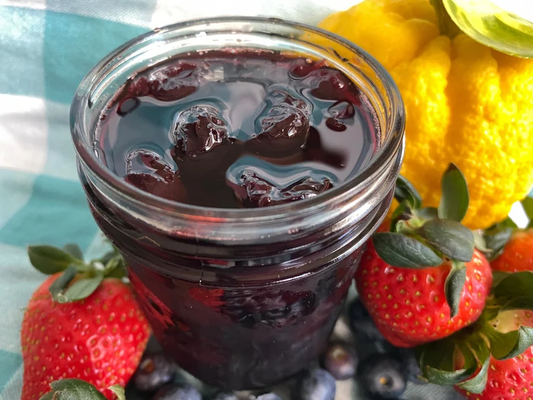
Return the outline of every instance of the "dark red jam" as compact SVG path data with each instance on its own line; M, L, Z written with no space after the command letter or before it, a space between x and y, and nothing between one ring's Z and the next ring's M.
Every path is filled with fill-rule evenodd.
M368 99L348 77L323 61L300 58L269 51L233 50L180 55L139 72L125 83L101 115L95 138L95 152L110 170L137 188L163 198L196 206L233 209L271 206L317 196L351 179L369 165L379 143L379 130L375 112ZM286 226L287 239L265 245L260 243L220 244L215 237L197 237L186 232L204 232L202 226L169 222L165 215L145 218L98 193L82 173L91 209L100 227L124 254L133 288L158 340L182 367L207 383L230 389L256 388L274 384L295 374L315 359L326 345L353 277L361 250L352 225L335 231L328 226L308 237L298 236ZM367 224L373 216L370 212L360 223Z
M130 79L119 92L102 117L98 134L98 153L111 170L138 188L167 199L204 207L231 208L271 206L316 196L345 181L359 172L367 165L373 154L377 135L374 114L366 96L343 73L324 62L292 57L273 52L241 51L218 51L190 54L146 69Z

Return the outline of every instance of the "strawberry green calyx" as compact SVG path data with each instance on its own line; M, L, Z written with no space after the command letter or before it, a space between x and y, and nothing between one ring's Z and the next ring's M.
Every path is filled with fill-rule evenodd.
M487 382L487 376L491 359L502 361L517 357L533 345L533 327L521 325L517 327L511 326L511 330L504 324L506 311L533 310L533 272L521 272L510 274L504 274L494 286L485 308L479 319L472 325L442 340L418 347L420 365L423 376L430 382L442 385L455 385L459 388L469 392L478 394L484 392Z
M529 221L528 225L526 229L533 229L533 191L532 193L521 201L522 206L529 220Z
M52 390L40 398L40 400L106 400L106 397L91 384L79 379L63 379L51 383L50 386ZM116 395L118 400L126 400L124 392L124 388L118 385L114 385L109 388Z
M530 194L520 202L528 220L528 224L524 229L520 229L514 221L509 217L485 230L476 232L476 247L484 253L490 261L492 261L501 255L504 249L515 233L526 231L533 228L533 194Z
M83 260L82 252L76 244L68 244L62 249L50 246L28 246L28 253L30 261L35 268L44 274L51 275L57 273L62 273L60 277L51 285L49 290L55 302L64 303L85 299L97 289L105 278L121 278L126 275L124 261L119 251L113 246L112 250L100 258L87 262Z
M392 266L403 268L426 268L443 264L451 260L452 267L446 282L446 298L453 318L458 312L460 299L466 278L465 263L471 261L474 253L474 236L472 232L460 223L465 215L468 208L469 198L467 183L462 173L454 164L450 164L442 179L442 197L438 208L423 208L420 195L412 185L403 177L398 178L395 190L395 197L400 204L392 213L391 232L381 232L374 235L372 240L379 257Z

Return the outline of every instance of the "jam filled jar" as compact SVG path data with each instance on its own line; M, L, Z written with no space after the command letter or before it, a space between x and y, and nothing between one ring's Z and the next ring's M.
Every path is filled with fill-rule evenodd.
M95 220L108 238L119 248L125 258L131 285L158 341L181 367L208 384L234 390L259 388L280 382L306 367L325 347L350 286L366 239L375 231L387 213L403 155L404 109L396 87L384 69L367 53L339 37L311 27L270 19L234 17L187 22L158 29L123 45L98 64L82 81L71 108L71 129L77 153L79 175Z

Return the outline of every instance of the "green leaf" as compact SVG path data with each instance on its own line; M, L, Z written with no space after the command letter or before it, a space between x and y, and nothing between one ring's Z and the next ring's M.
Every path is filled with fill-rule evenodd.
M451 270L445 282L445 295L447 303L450 308L451 318L455 317L459 311L459 307L461 296L466 280L466 268L464 264L460 263L455 263Z
M465 381L458 383L457 386L469 392L477 394L482 393L486 386L488 377L488 371L490 364L490 358L487 358L484 362L482 367L478 373L473 377Z
M437 208L431 207L427 207L416 211L416 216L421 219L426 220L438 219L438 212Z
M488 229L484 233L484 238L486 246L491 251L490 258L495 258L501 251L507 243L513 234L518 228L514 221L508 217L506 219L494 225Z
M493 288L497 287L502 280L508 277L511 273L508 272L498 271L493 270L492 272L493 280L492 286Z
M107 277L122 278L126 276L126 271L123 256L119 254L114 256L110 259L108 261L105 265L104 276Z
M45 274L50 275L66 270L70 265L82 263L77 259L67 252L58 248L50 246L28 246L28 252L29 258L31 263L36 269Z
M117 395L117 400L126 400L125 391L125 390L122 386L118 385L114 385L108 388L110 390Z
M494 289L494 295L498 303L503 305L510 300L522 297L525 298L531 298L533 295L533 273L528 271L527 271L510 274L499 282L499 283Z
M500 222L496 224L492 227L488 229L491 229L495 227L498 228L508 228L517 229L518 227L516 223L509 217L507 217L507 218Z
M419 241L410 237L396 233L386 232L376 234L372 237L373 243L377 253L384 261L393 266L409 268L424 268L430 266L436 266L442 264L442 258L437 255L434 251Z
M498 358L502 360L510 359L516 357L521 354L526 350L533 345L533 328L524 326L521 326L517 332L517 337L516 342L514 346L508 354L502 358Z
M106 400L103 394L98 391L94 386L82 380L76 379L64 379L50 383L53 391L40 398L40 400Z
M497 306L489 305L487 300L487 304L484 309L480 317L480 320L489 321L490 321L497 317L501 310L501 306Z
M99 261L103 264L105 265L112 259L116 257L116 255L114 251L110 251L106 253L105 253Z
M425 376L430 382L439 385L446 386L450 386L458 383L471 376L474 372L476 368L464 369L459 369L452 371L445 371L436 369L428 366L426 367Z
M477 330L472 333L466 336L467 347L468 346L475 356L476 360L476 365L479 361L479 367L484 363L486 359L490 358L491 353L487 343L483 337L482 337Z
M90 296L100 285L103 279L103 274L100 273L90 278L79 279L73 284L64 292L65 302L71 302L84 299Z
M492 251L491 249L487 247L484 236L483 237L483 232L479 230L476 230L472 232L474 240L474 247L480 251L486 253L491 253Z
M456 334L456 344L461 352L465 362L463 368L480 367L490 356L490 351L487 343L484 338L480 335L478 329L473 330L464 330Z
M471 260L474 252L474 238L472 232L467 228L458 222L451 220L445 220L437 219L428 221L421 227L416 230L416 233L426 240L430 245L450 258L454 260L467 262Z
M413 185L404 177L400 175L396 180L395 195L396 200L401 203L401 202L406 201L409 206L413 209L417 209L421 207L422 201L421 196Z
M533 328L522 326L517 330L505 333L501 333L488 324L483 327L482 331L491 343L491 352L494 358L501 360L505 360L513 358L521 354L526 350L533 345Z
M65 270L61 276L60 276L50 285L49 290L53 298L53 300L60 303L64 303L68 301L63 293L68 284L74 279L77 274L77 270L75 266L70 266Z
M533 296L529 296L531 297L519 297L508 300L501 308L501 311L518 310L529 310L533 311Z
M460 170L454 164L450 164L441 181L442 197L438 209L438 214L441 219L450 219L459 222L464 218L468 209L469 199L469 194L466 180Z
M423 346L423 351L420 360L420 364L422 368L430 367L437 370L448 371L454 371L454 354L456 346L456 343L448 337L442 340L434 342L431 342Z
M529 196L527 197L521 201L521 203L526 214L529 220L529 224L528 224L527 228L533 228L533 198Z
M390 231L395 231L398 220L408 213L410 210L408 206L406 201L404 200L395 208L392 214L391 219L391 224Z
M83 261L83 254L80 248L77 244L72 243L64 246L63 250L69 254L73 257L81 261Z

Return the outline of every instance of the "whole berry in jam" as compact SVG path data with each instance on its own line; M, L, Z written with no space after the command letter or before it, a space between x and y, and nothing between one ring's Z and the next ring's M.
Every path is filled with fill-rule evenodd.
M242 203L246 207L250 208L271 206L310 198L318 195L333 187L330 178L324 177L318 182L311 177L303 177L284 187L280 187L272 183L252 170L244 170L239 177L234 188L236 196Z
M224 122L220 117L217 109L211 106L193 106L180 113L177 117L173 134L176 142L176 153L178 157L193 157L200 153L208 152L220 145L227 139L227 128Z
M314 368L305 372L298 381L294 389L293 396L296 400L332 400L335 398L336 390L336 385L335 378L330 373L323 369L318 368Z
M331 343L327 349L323 360L324 368L337 380L346 380L351 378L355 375L358 361L355 355L355 351L345 343Z
M224 304L221 308L222 312L234 321L245 327L251 328L257 325L265 325L273 327L282 327L291 324L312 313L317 306L316 297L314 293L310 291L299 292L268 290L267 289L254 291L244 290L226 290L222 298Z
M267 98L268 106L265 107L262 113L255 122L257 137L248 144L248 148L255 150L274 157L284 156L289 152L296 152L302 149L305 144L309 130L309 108L304 100L293 96L287 92L282 90L274 90Z
M135 387L142 392L155 391L165 384L173 380L176 375L177 370L177 366L174 361L164 354L160 353L156 354L148 354L144 356L133 378Z

